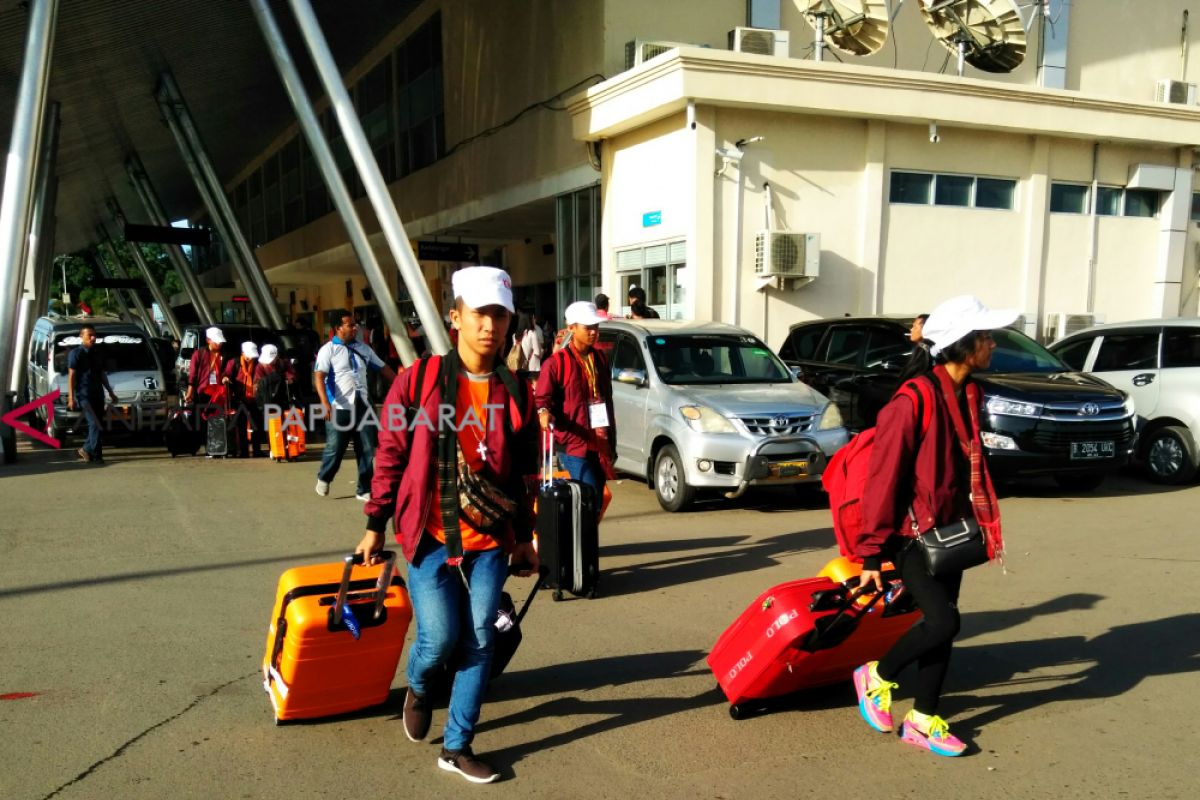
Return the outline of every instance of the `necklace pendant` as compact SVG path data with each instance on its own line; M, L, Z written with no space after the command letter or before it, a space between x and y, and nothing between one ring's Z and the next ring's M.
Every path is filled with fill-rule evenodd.
M478 445L476 449L482 460L486 461L489 450L486 444L481 440Z

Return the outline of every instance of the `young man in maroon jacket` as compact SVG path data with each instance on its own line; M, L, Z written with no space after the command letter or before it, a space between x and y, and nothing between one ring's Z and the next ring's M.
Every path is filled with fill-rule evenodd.
M370 499L366 504L367 530L357 549L368 563L377 563L388 519L394 518L394 529L408 563L408 584L418 629L407 665L408 690L403 711L405 734L413 741L425 740L432 722L427 693L431 683L452 663L455 673L438 767L477 783L493 783L500 773L474 756L470 747L490 672L498 605L510 561L524 577L538 569L538 555L532 544L533 518L524 478L537 471L537 429L528 390L508 372L499 354L507 338L513 307L510 277L502 269L470 266L453 274L455 307L450 316L459 336L452 352L410 366L392 386L384 406ZM514 502L515 514L485 528L474 523L458 501L462 469L468 469Z
M610 369L606 357L596 347L601 319L593 302L579 301L567 307L565 317L571 336L566 345L544 362L538 379L535 399L541 428L546 431L553 425L555 442L566 451L559 457L572 479L592 486L596 493L596 507L600 509L606 479L612 477L616 450L616 433Z

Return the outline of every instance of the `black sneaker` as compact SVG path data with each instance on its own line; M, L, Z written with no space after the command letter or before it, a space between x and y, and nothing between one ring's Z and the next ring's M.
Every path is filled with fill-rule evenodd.
M500 777L499 773L487 764L476 758L468 746L458 751L450 751L443 748L437 762L440 769L459 774L472 783L483 784L492 783Z
M406 693L402 715L403 724L406 736L411 741L416 742L423 741L428 734L431 724L431 709L425 697L418 695L409 688Z

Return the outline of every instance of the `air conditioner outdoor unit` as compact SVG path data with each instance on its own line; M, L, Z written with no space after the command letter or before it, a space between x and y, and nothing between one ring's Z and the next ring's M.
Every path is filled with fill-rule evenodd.
M728 32L728 46L731 51L781 57L789 57L789 31L782 30L742 27L737 27Z
M631 69L664 52L680 47L693 47L698 45L683 42L661 41L631 40L625 44L625 70Z
M762 277L775 277L788 279L801 278L812 280L819 276L820 254L820 235L812 233L797 233L769 230L757 233L756 246L755 275Z
M1156 101L1162 103L1195 105L1197 101L1197 87L1196 83L1190 83L1169 79L1163 79L1156 82Z
M1047 316L1044 337L1047 343L1056 341L1077 332L1103 322L1103 316L1095 314L1056 312L1049 312Z

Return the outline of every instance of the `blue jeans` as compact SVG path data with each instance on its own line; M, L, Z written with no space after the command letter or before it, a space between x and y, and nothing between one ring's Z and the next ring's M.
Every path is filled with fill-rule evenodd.
M595 490L596 506L599 513L603 498L603 491L606 484L605 476L597 453L589 451L586 456L582 457L559 454L559 461L567 470L571 479L592 486Z
M363 418L369 408L360 398L352 410L334 408L334 420L326 420L326 437L318 479L331 483L340 467L350 441L354 438L358 470L357 494L370 493L373 474L373 461L377 443L377 431L374 421L363 425Z
M82 449L94 458L103 458L100 434L105 412L103 398L79 398L78 404L83 419L87 425L87 434Z
M507 569L507 558L502 549L466 552L461 565L471 589L468 595L457 570L446 567L446 546L426 534L419 544L415 559L408 567L408 586L417 624L417 633L409 655L407 670L408 687L417 695L426 695L429 681L458 654L444 733L444 748L457 752L471 743L490 673L495 633L495 622Z

